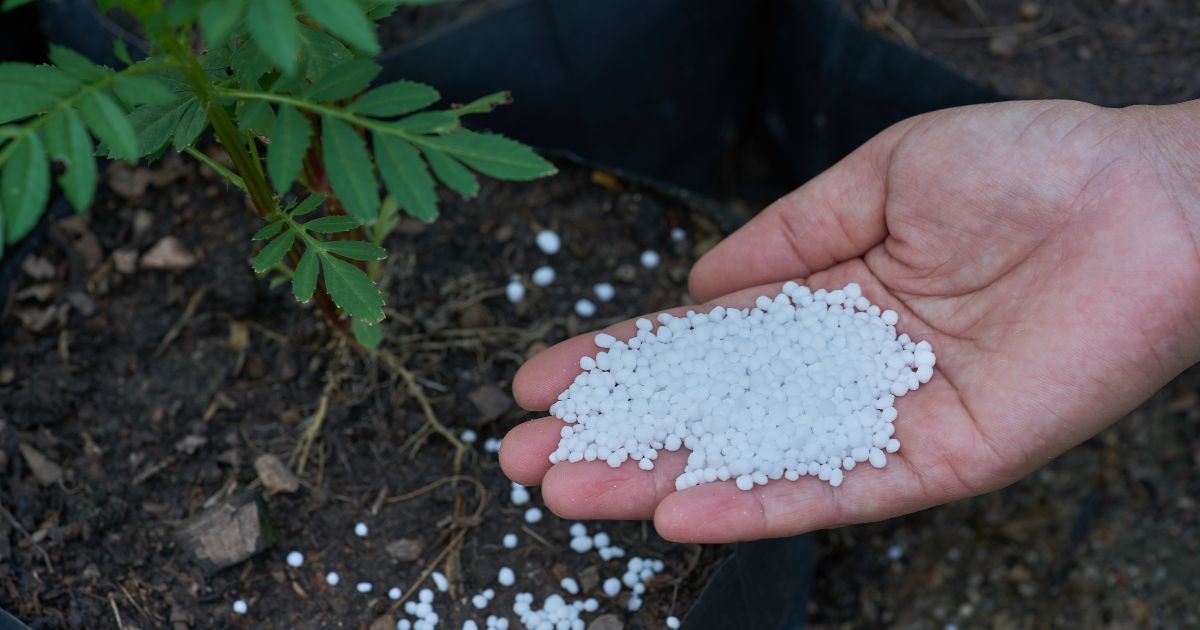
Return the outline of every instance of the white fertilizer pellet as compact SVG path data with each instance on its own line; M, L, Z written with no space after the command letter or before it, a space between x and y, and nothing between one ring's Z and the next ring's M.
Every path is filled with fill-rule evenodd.
M447 577L442 573L436 571L432 573L431 577L438 591L443 593L448 591L449 587L449 582Z
M576 595L579 593L580 589L578 582L574 579L570 577L566 577L561 580L560 585L563 589L563 590L572 595Z
M466 429L460 433L460 439L463 443L468 444L474 444L478 439L478 435L475 431L470 429Z
M560 595L554 594L546 598L541 609L532 609L533 597L532 593L518 593L513 603L513 611L527 629L554 629L585 630L586 624L580 616L585 609L585 602L579 600L569 603Z
M574 306L575 313L580 317L585 318L589 318L595 315L597 309L594 303L587 299L585 298L577 300Z
M686 240L687 234L685 230L679 227L671 228L670 235L671 241L680 242Z
M286 561L289 566L294 568L298 568L302 566L304 562L304 554L298 551L290 551L286 557Z
M532 507L527 509L524 515L525 521L530 524L535 524L541 521L543 517L542 511L536 507Z
M615 468L632 458L643 470L651 470L660 451L691 450L685 470L675 479L676 490L732 479L742 491L782 478L793 480L809 474L838 487L851 467L865 461L880 469L901 444L894 437L895 399L931 380L936 359L929 343L896 334L897 313L872 306L855 283L834 291L814 291L789 281L777 297L760 296L752 309L715 308L707 313L688 312L683 318L660 313L657 330L649 319L637 320L638 335L624 342L603 333L595 337L601 353L581 359L582 372L549 411L565 422L558 447L550 456L551 463L600 460Z
M622 585L620 580L615 577L610 577L605 580L602 587L605 594L610 597L614 597L620 592Z
M548 255L554 255L561 249L561 240L558 234L551 230L541 230L535 237L535 241L538 248L544 253Z
M393 587L389 589L388 594L389 599L394 601L399 600L402 596L402 590L397 587Z
M500 450L502 442L500 438L490 437L485 440L483 446L485 452L492 454L498 453Z
M661 262L660 256L655 250L645 250L640 257L640 262L642 266L648 269L655 269Z
M513 533L506 533L503 538L502 545L507 549L513 549L517 547L518 543L518 537Z
M412 630L413 626L411 621L403 618L398 620L396 626L396 630Z
M545 287L553 283L556 277L555 270L549 266L543 266L536 269L531 276L532 281L536 286Z
M593 286L593 291L598 300L602 302L610 302L615 296L615 288L611 283L605 282L598 283Z
M500 585L507 587L515 584L515 573L510 567L502 567L499 571L497 580Z
M517 278L513 278L506 286L505 291L508 301L515 304L521 302L525 295L525 288L523 283Z
M477 609L482 610L488 607L488 599L481 594L478 594L472 597L472 605Z
M356 590L360 593L364 594L369 593L373 590L373 585L368 582L359 582L356 586Z
M334 571L327 572L325 579L328 586L337 586L340 582L340 577L338 573Z
M511 487L510 496L513 505L518 506L522 506L529 502L530 498L529 492L525 487L513 482Z
M360 522L355 525L354 532L356 536L361 537L366 537L369 532L368 526L364 523Z
M243 600L237 600L233 603L232 608L234 613L240 615L245 615L248 611L248 604Z
M479 630L478 626L476 622L472 620L465 620L462 627L462 630Z
M681 623L677 617L673 616L668 616L665 622L667 627L672 630L676 630L680 627Z

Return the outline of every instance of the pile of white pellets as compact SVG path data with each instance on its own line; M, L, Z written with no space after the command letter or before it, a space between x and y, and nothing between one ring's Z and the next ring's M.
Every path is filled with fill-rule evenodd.
M636 336L622 342L607 334L597 334L594 341L601 351L580 361L582 371L549 410L565 422L558 447L550 456L551 463L601 460L616 468L631 459L649 471L662 450L690 449L685 471L676 478L676 490L732 479L742 491L782 478L794 481L809 474L838 487L845 473L864 461L879 469L901 445L895 437L895 399L931 380L936 359L930 344L897 332L898 314L871 304L856 283L830 292L787 282L778 296L757 298L754 308L715 308L706 313L688 312L683 318L660 313L657 330L649 319L638 319Z

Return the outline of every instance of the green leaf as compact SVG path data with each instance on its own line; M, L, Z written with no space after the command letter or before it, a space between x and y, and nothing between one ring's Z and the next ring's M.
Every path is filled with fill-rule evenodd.
M269 223L254 234L251 239L253 241L265 240L277 234L284 225L284 221L282 219L278 219Z
M238 120L238 129L245 131L252 131L264 136L271 136L274 128L275 115L268 101L255 100L244 103Z
M382 67L369 59L357 58L333 67L326 72L312 84L304 93L310 99L321 101L329 101L347 98L367 88L374 79L381 71Z
M366 274L354 264L339 259L334 256L322 254L320 260L325 280L325 286L334 302L350 316L368 323L376 323L384 319L382 294Z
M127 66L134 64L129 53L126 42L119 36L113 39L112 51L115 58L116 58Z
M464 130L449 135L424 137L420 139L421 144L431 146L455 157L477 171L498 179L523 181L534 179L555 173L556 168L525 145L501 136Z
M306 79L313 80L324 74L331 68L354 58L355 54L339 40L323 30L302 24L300 28L300 43L301 49L300 60L303 64L303 74Z
M278 264L291 249L295 241L295 233L290 230L284 232L262 248L254 260L253 267L255 273L261 274Z
M324 250L350 259L364 261L381 260L387 257L387 251L376 245L361 241L336 240L322 242L321 246Z
M37 134L32 134L17 141L0 177L0 196L5 210L6 232L7 242L11 244L23 238L36 224L43 212L49 197L50 185L49 179L50 169L42 143Z
M35 0L4 0L3 4L0 7L0 11L8 11L32 2Z
M4 205L2 201L0 201L0 259L3 258L6 242L5 235L6 214L4 210Z
M455 159L438 150L428 147L423 147L422 150L429 164L437 178L449 188L467 197L477 196L479 189L478 179L468 169Z
M371 234L371 240L377 244L381 244L386 238L397 226L399 222L399 205L395 198L391 195L386 195L382 202L379 215L374 224Z
M326 197L321 194L313 194L302 201L288 212L289 216L294 219L300 218L308 214L317 208L325 201Z
M156 78L148 76L134 76L122 75L117 78L114 85L114 90L120 99L129 105L146 104L165 104L170 103L178 99L178 95L169 88L166 83Z
M288 191L300 173L305 155L309 147L312 128L305 116L291 106L286 104L280 106L273 130L274 134L267 151L267 168L271 181L280 193Z
M512 96L510 92L506 91L501 91L481 97L470 103L457 107L451 109L450 112L457 116L488 113L492 111L499 106L512 103Z
M84 56L68 48L52 44L50 48L49 57L53 64L67 74L83 82L88 83L97 81L112 73L111 69L97 65Z
M434 88L420 83L408 81L396 81L371 90L349 105L348 110L362 114L377 117L400 116L423 108L437 101L441 97Z
M389 191L409 215L424 222L431 222L438 217L435 183L418 151L406 142L392 136L377 132L373 135L376 158L380 173Z
M310 300L317 284L318 274L318 259L313 249L309 248L302 255L294 271L292 279L292 288L295 299L302 303Z
M392 125L410 132L421 134L441 134L458 129L460 125L459 118L449 112L441 111L430 111L417 113L395 121Z
M65 164L65 171L56 180L77 212L81 213L87 210L91 203L95 191L97 172L93 143L80 117L73 109L67 108L50 116L43 130L47 152L51 158L61 161Z
M357 228L363 224L356 218L344 215L332 215L318 218L303 224L304 228L312 232L324 234L345 232Z
M192 99L182 112L177 126L173 133L173 146L177 151L181 151L192 144L204 129L208 123L206 112L198 100Z
M349 125L336 118L326 115L323 119L323 156L328 176L334 192L351 215L366 223L376 218L380 202L377 184L365 143Z
M379 324L368 324L358 319L353 319L351 327L356 341L365 348L372 350L377 349L382 340L383 327Z
M210 49L215 49L224 44L233 26L240 20L246 4L245 0L207 0L199 6L198 22L206 43Z
M137 136L127 114L110 96L102 92L88 92L80 99L80 112L91 133L105 143L115 157L132 161L139 157Z
M155 152L166 145L171 138L179 124L180 117L195 100L187 97L166 105L146 105L135 108L130 114L130 120L136 131L139 154L144 156Z
M380 47L377 39L375 26L367 18L364 12L354 0L301 0L302 5L308 14L329 31L360 51L373 56L380 52Z
M248 38L232 53L231 66L240 86L249 89L260 89L258 81L261 77L271 70L272 66L271 60L261 53L254 39Z
M300 47L299 27L290 0L255 0L249 3L247 18L250 32L260 51L286 74L290 74L296 69L296 57Z
M68 95L80 86L79 81L52 66L44 65L36 66L24 63L0 63L0 85L4 94L0 99L0 124L30 116L49 109L57 100Z

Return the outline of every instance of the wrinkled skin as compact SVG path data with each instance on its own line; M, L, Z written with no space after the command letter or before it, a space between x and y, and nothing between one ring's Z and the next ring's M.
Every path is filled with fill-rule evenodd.
M518 425L504 440L500 459L505 473L521 484L541 484L547 506L562 517L577 519L651 519L668 540L721 542L773 537L891 517L1005 487L1111 424L1200 357L1200 150L1200 104L1111 110L1060 100L965 107L919 116L888 129L826 172L775 203L697 262L690 279L691 295L708 305L747 306L760 294L774 294L788 278L829 290L857 281L870 301L900 313L900 331L931 342L939 359L933 381L897 401L899 450L882 470L860 465L838 489L812 478L773 481L743 493L730 480L675 492L673 482L685 465L687 450L662 454L652 472L642 472L632 460L615 470L600 462L549 464L562 422L550 417ZM598 351L588 334L559 344L531 359L519 372L512 387L519 403L528 409L546 410L579 371L578 358ZM624 340L635 332L630 320L606 330Z

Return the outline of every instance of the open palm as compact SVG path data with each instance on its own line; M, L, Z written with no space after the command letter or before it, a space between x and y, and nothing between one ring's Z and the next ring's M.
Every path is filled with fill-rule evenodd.
M933 381L898 401L897 434L903 446L883 469L857 468L838 489L811 478L774 481L744 493L727 481L674 492L674 480L686 463L686 451L662 454L653 471L643 472L631 461L616 470L599 461L550 466L547 458L557 445L560 420L547 418L522 424L504 439L501 461L506 473L521 484L541 484L547 505L562 517L585 519L652 518L663 537L684 541L719 542L788 535L813 529L881 519L1004 487L1116 420L1200 356L1200 252L1196 237L1196 188L1173 184L1177 170L1149 130L1149 110L1111 110L1067 102L1030 102L960 108L913 118L887 130L828 171L770 207L698 262L691 276L691 294L709 305L746 306L790 278L830 290L857 281L870 301L900 313L900 331L931 342L939 358ZM587 335L561 343L533 358L517 375L513 392L524 407L544 410L578 373L578 357L597 352ZM632 321L608 329L620 339L634 335Z

